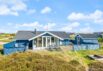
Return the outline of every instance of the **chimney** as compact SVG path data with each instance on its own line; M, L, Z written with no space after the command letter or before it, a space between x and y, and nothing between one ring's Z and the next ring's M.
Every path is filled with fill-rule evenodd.
M36 28L34 31L35 35L37 32Z

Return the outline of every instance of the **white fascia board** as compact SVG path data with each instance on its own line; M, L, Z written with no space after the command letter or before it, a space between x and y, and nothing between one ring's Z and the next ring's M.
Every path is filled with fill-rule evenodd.
M87 39L91 40L89 39L96 40L97 40L97 38L84 38L82 39L89 40Z
M28 40L32 40L43 35L47 33L49 34L62 40L64 40L64 39L60 37L49 32L45 32L41 34L34 37Z

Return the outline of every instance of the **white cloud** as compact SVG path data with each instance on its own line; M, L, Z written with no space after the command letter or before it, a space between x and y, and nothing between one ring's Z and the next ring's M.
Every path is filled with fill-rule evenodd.
M87 22L84 27L80 26L81 24L78 22L73 22L71 23L70 23L66 25L61 28L62 31L70 32L83 33L93 33L94 31L95 30L91 27L90 26Z
M103 11L97 10L94 12L89 14L79 13L74 12L72 13L68 16L68 20L73 21L89 21L95 23L103 23Z
M14 26L17 28L25 27L26 28L34 28L32 27L36 28L34 27L38 28L41 28L42 27L41 23L40 25L38 21L30 23L17 24Z
M7 14L12 15L18 16L18 13L14 11L12 11L5 5L1 5L0 8L0 15L9 15Z
M67 25L62 27L61 30L68 32L74 32L76 28L80 26L80 23L76 22L72 22L74 23L71 23Z
M57 25L54 23L50 23L46 24L43 28L46 30L53 30L53 28Z
M43 8L41 11L42 14L46 14L51 12L53 10L51 8L47 6L48 7Z
M90 33L94 32L95 29L90 26L90 25L86 23L87 24L83 26L85 27L81 27L79 22L74 22L67 24L63 26L64 25L59 25L59 27L56 23L50 22L52 23L42 24L41 24L37 21L29 23L20 23L22 24L18 23L20 24L6 23L8 24L4 27L0 28L0 32L15 32L19 30L32 30L36 28L37 30L44 31L52 31L56 30L54 31L58 30L61 31L72 32L85 33ZM7 30L4 30L7 28L10 27L12 27Z
M91 27L87 26L87 27L80 28L80 31L78 32L83 33L93 33L94 31Z
M11 15L18 16L20 11L27 11L27 6L24 1L25 0L10 0L8 1L4 0L0 0L0 15Z
M22 1L18 0L15 0L15 2L13 6L12 5L11 10L16 11L26 11L27 9L27 5L21 0Z
M38 21L34 21L36 22L29 23L17 24L14 25L16 29L17 28L26 28L30 29L28 28L32 29L30 28L35 28L39 30L53 30L53 28L57 25L54 23L48 23L44 25L39 23ZM10 24L11 26L11 23ZM13 25L13 24L12 23L12 25Z

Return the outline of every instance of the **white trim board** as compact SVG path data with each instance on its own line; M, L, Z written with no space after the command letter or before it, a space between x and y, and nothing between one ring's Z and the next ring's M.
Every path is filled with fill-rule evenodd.
M28 40L32 40L43 35L47 33L53 36L62 40L64 40L64 39L60 37L49 32L45 32L41 34L34 37Z

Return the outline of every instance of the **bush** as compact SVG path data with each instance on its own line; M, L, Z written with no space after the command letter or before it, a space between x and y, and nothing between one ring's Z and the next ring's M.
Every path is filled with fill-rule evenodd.
M99 43L100 42L103 42L103 38L98 38Z
M103 63L99 62L96 62L89 64L89 71L103 71Z
M45 54L41 53L43 54L39 53L28 52L24 53L16 53L12 55L8 56L5 57L0 60L1 64L0 62L0 70L5 71L85 71L85 69L80 63L75 60L69 62L64 59L62 55L62 54L57 55L55 54L56 55L52 54L54 55L48 53L47 55L47 53Z

